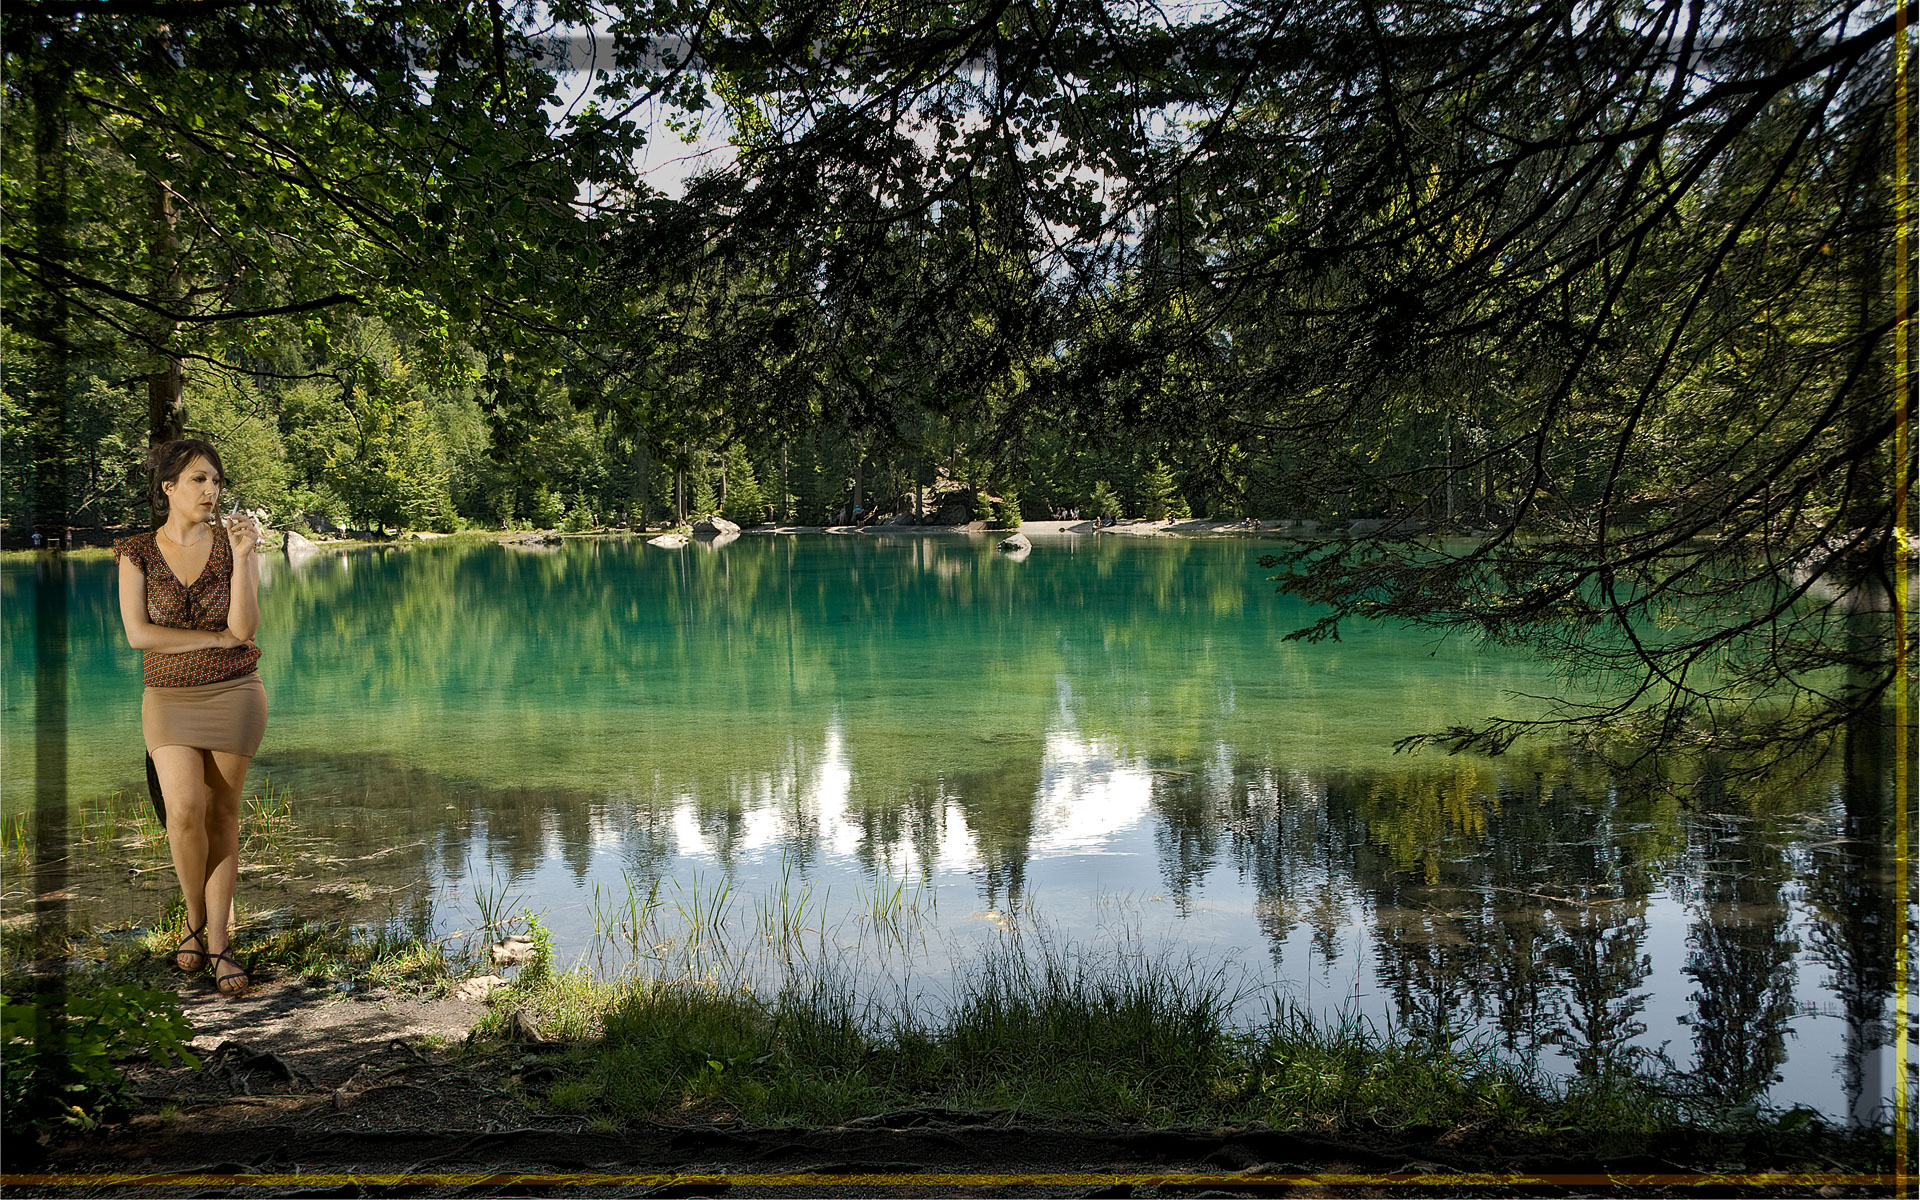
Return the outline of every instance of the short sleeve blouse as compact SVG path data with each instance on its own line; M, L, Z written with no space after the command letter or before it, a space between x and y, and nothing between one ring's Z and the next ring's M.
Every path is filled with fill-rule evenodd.
M155 626L216 632L228 627L233 565L232 549L226 538L215 535L207 563L191 586L182 584L160 552L153 531L120 539L114 543L114 556L127 558L143 573L148 618ZM148 687L193 686L225 681L255 672L260 651L250 643L235 647L171 653L149 650L144 653L144 682Z

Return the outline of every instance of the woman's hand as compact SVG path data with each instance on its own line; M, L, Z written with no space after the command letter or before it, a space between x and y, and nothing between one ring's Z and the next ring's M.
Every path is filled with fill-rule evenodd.
M233 554L237 557L251 553L260 541L262 531L259 522L251 512L239 512L225 521L225 529Z

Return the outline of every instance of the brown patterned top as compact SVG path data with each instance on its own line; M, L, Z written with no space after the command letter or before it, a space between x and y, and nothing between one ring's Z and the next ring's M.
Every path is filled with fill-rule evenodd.
M118 539L114 545L115 556L128 558L144 575L148 618L153 624L172 628L218 632L228 627L233 559L230 542L215 530L208 562L190 587L181 583L162 555L153 532ZM235 647L172 653L144 650L144 682L149 687L194 686L223 681L254 673L261 652L251 643Z

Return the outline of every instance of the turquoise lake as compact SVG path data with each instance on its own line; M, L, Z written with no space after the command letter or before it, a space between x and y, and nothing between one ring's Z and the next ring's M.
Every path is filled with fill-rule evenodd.
M880 1002L932 1007L981 954L1014 941L1101 961L1146 957L1232 978L1249 1015L1280 1003L1429 1036L1474 1036L1559 1074L1663 1056L1707 1087L1872 1122L1891 1101L1895 907L1890 767L1884 751L1851 748L1790 785L1753 792L1682 778L1658 788L1559 745L1523 746L1497 759L1392 752L1400 736L1495 715L1536 713L1566 686L1545 664L1499 648L1364 625L1318 645L1285 641L1312 613L1274 591L1254 538L1039 537L1023 562L996 553L988 537L952 535L757 535L669 551L626 539L578 539L547 551L458 538L265 560L259 642L272 719L249 786L287 813L243 855L242 909L258 921L346 917L458 940L501 905L541 916L565 962L608 975L672 969L765 988L793 969L831 969ZM6 665L0 812L11 830L3 915L25 921L52 885L69 911L99 923L153 921L174 884L130 830L143 801L139 658L121 634L110 561L9 562L0 575ZM35 666L63 656L67 696L57 713L35 692ZM37 614L51 586L65 590L66 640L50 647ZM44 837L46 805L65 815L66 854ZM60 738L64 719L65 777L43 778Z

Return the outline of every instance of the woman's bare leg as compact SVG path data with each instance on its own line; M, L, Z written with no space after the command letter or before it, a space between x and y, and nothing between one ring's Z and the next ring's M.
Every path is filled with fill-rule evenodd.
M207 891L208 856L207 818L210 796L204 752L186 745L167 745L150 751L165 803L167 840L185 904L188 929L201 930L208 920ZM204 941L199 949L211 948Z
M251 757L219 751L207 751L205 755L205 784L208 794L205 822L207 849L205 885L205 905L209 914L208 941L209 952L227 952L230 942L229 926L237 881L238 813L245 778Z

